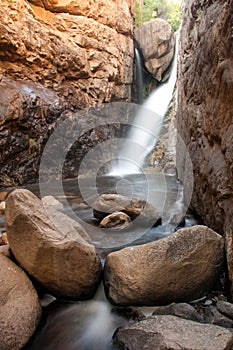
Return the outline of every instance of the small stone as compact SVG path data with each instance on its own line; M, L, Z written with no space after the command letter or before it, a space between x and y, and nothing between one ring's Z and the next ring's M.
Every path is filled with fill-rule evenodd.
M7 237L7 233L5 232L3 232L0 238L0 246L3 245L8 245L9 243Z
M229 302L223 300L219 300L216 305L217 308L219 312L220 312L226 316L232 319L233 319L233 304Z
M6 205L5 202L6 201L2 201L0 204L0 213L3 214L4 214Z
M131 219L133 221L132 224L138 223L144 225L153 225L158 224L161 220L160 216L157 211L155 207L150 203L145 200L140 199L136 198L129 198L129 197L117 194L102 194L93 204L93 211L94 217L101 220L108 215L115 212L123 212L127 214Z
M113 230L123 230L129 228L131 224L131 220L129 216L126 214L122 212L115 212L107 216L100 222L99 226L103 228L110 228Z

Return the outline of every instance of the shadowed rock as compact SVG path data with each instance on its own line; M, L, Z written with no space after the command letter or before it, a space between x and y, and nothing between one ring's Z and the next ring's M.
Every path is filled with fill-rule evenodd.
M31 282L23 270L4 255L0 254L0 330L0 349L9 350L19 350L27 343L33 334L40 320L41 314L41 309L38 296Z
M93 213L95 217L102 220L104 218L108 215L115 212L121 212L125 213L133 220L137 219L138 224L153 225L161 221L160 215L157 212L156 208L152 204L147 202L146 200L134 198L130 198L122 195L116 194L102 194L93 204Z
M19 264L45 288L54 296L73 299L88 298L92 296L98 283L101 270L101 265L94 246L82 237L84 229L80 226L80 235L77 229L79 224L77 222L75 227L69 227L55 226L53 222L54 217L51 213L51 219L45 211L42 202L33 194L29 190L17 189L10 194L7 201L6 210L6 226L9 243L12 251Z
M153 316L134 324L125 326L118 329L114 336L114 340L120 349L135 350L141 349L154 350L163 350L167 349L172 350L198 350L202 349L209 350L226 350L230 349L233 342L233 335L231 331L218 326L198 323L173 316Z

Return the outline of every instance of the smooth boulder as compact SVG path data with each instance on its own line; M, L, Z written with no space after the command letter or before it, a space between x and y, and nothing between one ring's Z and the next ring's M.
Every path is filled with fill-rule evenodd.
M212 288L218 277L223 265L224 257L224 245L223 238L217 233L205 226L199 225L178 230L177 232L167 237L154 242L138 246L128 247L119 251L111 253L107 256L104 273L104 280L106 293L109 300L113 303L119 305L164 305L173 302L179 302L190 301L204 295Z
M153 77L159 81L163 81L167 79L168 75L166 74L169 67L172 61L174 53L175 43L175 37L174 32L170 24L163 19L159 18L154 19L144 23L137 28L136 29L134 34L136 41L143 56L147 70L153 75Z
M121 212L115 212L111 214L102 219L102 220L99 225L102 228L109 228L112 230L124 230L130 227L131 225L131 220L129 216L125 213Z
M112 213L117 212L124 212L130 217L134 224L145 225L153 225L161 221L160 215L158 213L155 207L150 203L143 199L133 198L129 198L129 197L117 194L101 194L97 200L93 204L93 211L94 217L101 220Z
M202 350L229 350L233 344L233 334L231 331L215 325L203 324L173 316L153 316L139 322L119 328L114 335L114 342L118 345L120 349L135 350L141 349L154 350Z
M24 189L16 189L8 197L6 207L6 229L10 247L18 263L43 287L51 294L57 297L71 299L85 299L92 296L99 281L101 270L101 265L99 257L97 256L95 247L82 237L87 235L86 232L84 236L84 229L80 226L80 234L76 228L68 227L63 223L63 228L59 219L57 226L55 218L57 213L45 211L42 201L31 192ZM59 213L60 220L63 214Z
M41 315L41 308L38 296L31 282L23 270L8 258L1 254L0 255L0 331L0 349L5 350L19 350L29 341L39 323Z

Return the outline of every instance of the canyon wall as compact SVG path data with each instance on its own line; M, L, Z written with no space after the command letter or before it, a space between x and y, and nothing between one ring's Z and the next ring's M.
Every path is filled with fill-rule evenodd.
M0 167L0 183L6 186L35 181L37 174L40 155L49 136L58 122L77 110L97 104L113 101L130 101L131 93L133 58L133 20L131 12L131 0L120 0L116 2L112 0L97 1L59 0L2 0L0 10L0 154L1 158Z
M185 143L192 161L194 180L194 184L191 205L201 217L207 225L226 236L230 277L233 281L232 238L233 224L233 87L233 0L206 1L198 0L186 0L183 10L183 22L180 37L179 91L178 104L178 131ZM178 168L181 181L184 177L184 160L181 141L177 146ZM186 181L185 187L187 191L188 180Z

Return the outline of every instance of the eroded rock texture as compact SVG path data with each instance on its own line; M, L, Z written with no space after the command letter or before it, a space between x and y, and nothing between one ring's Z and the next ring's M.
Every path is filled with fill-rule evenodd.
M233 128L232 124L233 98L233 49L232 42L233 2L229 0L207 1L187 0L184 10L184 16L181 34L179 78L178 125L178 131L186 145L192 161L194 177L194 186L191 204L208 225L220 233L231 231L233 227L232 215L233 211ZM183 178L182 169L184 165L180 148L181 144L179 142L177 152L179 172Z
M127 0L122 0L118 2L110 1L34 1L18 0L12 1L2 0L0 10L0 97L1 175L0 182L4 185L14 185L35 180L37 172L39 157L47 140L57 121L68 116L61 116L62 112L69 110L73 112L88 106L105 102L130 100L130 93L132 78L133 45L132 36L132 26L133 20L130 11L130 5Z
M233 47L232 42L233 4L232 0L222 1L194 1L188 0L185 7L183 25L181 33L180 67L179 74L178 130L184 141L192 160L194 179L194 186L191 204L202 218L206 224L222 234L226 234L228 268L231 281L233 281L233 223L232 219L233 211L233 115ZM182 179L184 163L180 149L181 143L179 143L177 153L179 171ZM184 184L187 190L188 181Z

